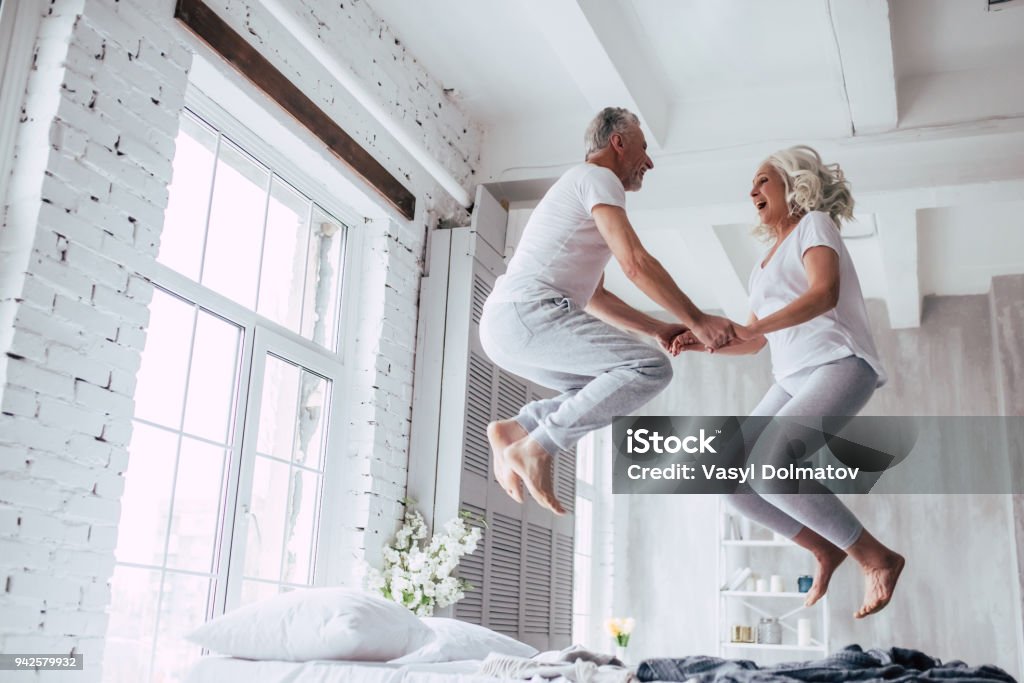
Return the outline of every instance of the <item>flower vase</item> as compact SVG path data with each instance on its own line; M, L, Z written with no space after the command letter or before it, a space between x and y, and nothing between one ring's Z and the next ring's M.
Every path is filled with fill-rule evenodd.
M615 651L615 656L621 661L623 665L626 665L627 663L626 653L627 647L622 645L617 645Z

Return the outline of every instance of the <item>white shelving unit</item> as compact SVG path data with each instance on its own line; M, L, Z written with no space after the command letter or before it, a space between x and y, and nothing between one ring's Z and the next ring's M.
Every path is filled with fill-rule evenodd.
M748 566L753 566L763 572L770 567L767 559L758 560L758 549L777 548L791 549L795 552L807 552L788 540L761 540L728 538L726 519L728 515L737 520L743 519L719 498L717 571L719 594L716 603L716 631L718 635L718 654L722 657L739 657L756 659L758 653L792 653L795 658L803 654L810 658L822 658L828 655L830 613L827 594L810 608L802 606L807 594L794 591L778 592L760 592L746 589L732 590L721 589L736 570ZM761 617L779 617L783 632L783 644L739 643L730 641L731 623L727 623L730 607L734 604L742 605L750 616L748 620L756 636L757 624ZM812 617L812 634L811 645L801 646L797 644L797 618ZM742 562L737 559L742 549L747 549Z

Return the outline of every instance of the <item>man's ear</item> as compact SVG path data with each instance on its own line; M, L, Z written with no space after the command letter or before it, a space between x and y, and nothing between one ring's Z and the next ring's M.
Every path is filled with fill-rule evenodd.
M624 139L622 133L612 133L609 139L609 144L613 149L621 151L624 146Z

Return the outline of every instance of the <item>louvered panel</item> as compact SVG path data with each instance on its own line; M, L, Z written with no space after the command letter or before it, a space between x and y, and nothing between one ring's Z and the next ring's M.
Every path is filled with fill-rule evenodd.
M488 626L494 630L512 637L518 637L520 626L522 539L522 524L521 520L498 513L494 513L491 520L490 535L490 568Z
M571 636L573 603L572 605L574 559L573 554L573 537L565 534L555 533L554 569L553 573L552 632L555 635Z
M472 322L479 324L481 317L484 304L492 289L488 283L478 275L474 275L471 308Z
M483 535L476 551L472 554L463 556L460 560L456 572L459 578L469 582L472 586L464 590L465 598L455 603L454 614L457 619L480 625L484 625L483 598L486 587L484 579L485 551L488 531L483 524L485 509L464 502L460 508L472 514L467 521L467 526L481 528Z
M546 529L533 524L527 524L527 535L525 597L525 621L523 631L527 633L540 634L549 634L550 625L552 554L552 534L550 529Z
M559 453L555 465L555 486L558 499L569 513L573 513L575 508L576 470L577 451L575 446L570 449Z
M493 365L482 356L474 352L470 352L468 387L467 391L465 432L463 440L464 448L463 469L487 480L490 450L486 432L487 425L491 420L491 397L493 393Z
M527 384L513 375L499 369L497 399L498 417L503 419L515 416L527 402Z

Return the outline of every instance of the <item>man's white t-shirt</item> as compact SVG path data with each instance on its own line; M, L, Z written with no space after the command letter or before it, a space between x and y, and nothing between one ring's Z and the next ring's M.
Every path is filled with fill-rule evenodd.
M611 256L609 247L597 228L591 212L596 205L605 204L625 208L625 190L619 178L609 169L585 162L570 169L561 176L540 201L529 219L504 275L499 277L489 299L498 302L522 302L558 297L568 297L579 307L586 307Z
M806 292L809 284L802 258L807 250L816 246L827 246L839 255L840 292L838 302L835 308L802 324L766 334L771 353L774 377L779 380L805 370L853 355L865 360L878 374L878 386L882 386L887 378L875 346L858 277L851 258L843 243L838 229L827 213L815 211L804 216L793 231L785 238L768 263L762 268L763 261L770 249L756 264L749 281L751 309L758 319L762 319L786 306Z

